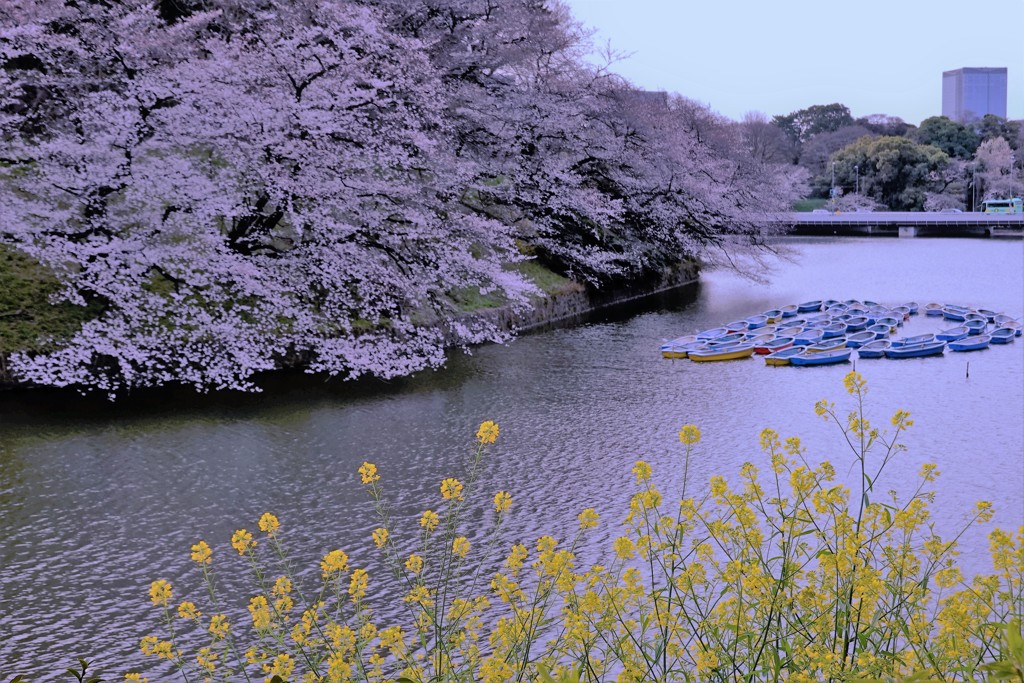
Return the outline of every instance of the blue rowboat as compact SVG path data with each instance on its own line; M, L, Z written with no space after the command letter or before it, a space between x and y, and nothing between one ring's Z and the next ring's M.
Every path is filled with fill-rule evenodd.
M859 315L846 320L847 329L851 332L855 332L863 330L869 325L866 317Z
M822 300L813 300L798 304L798 312L808 312L819 311L822 306Z
M763 327L768 323L768 318L763 315L756 315L745 318L745 322L747 322L749 330L753 330L758 328Z
M765 356L765 361L766 365L789 365L793 357L804 355L804 347L791 346L785 349L780 350Z
M880 323L876 323L865 330L874 333L876 339L883 339L893 333L893 327Z
M935 333L929 333L927 334L918 335L910 337L905 337L892 341L892 347L898 347L935 341Z
M884 340L875 340L863 345L857 349L859 358L880 358L884 356L885 351L891 347L891 341L882 339Z
M877 319L876 324L881 324L886 325L893 329L894 329L902 324L902 320L896 317L892 316L885 316Z
M991 341L990 335L973 335L961 340L948 342L948 347L953 351L961 352L981 350L987 348Z
M724 327L718 327L698 332L696 336L699 339L705 340L718 338L730 333L728 329Z
M969 319L964 321L963 326L968 328L969 335L980 335L987 329L987 320Z
M905 306L897 306L892 309L893 314L900 317L905 321L909 319L911 312L909 307Z
M774 323L779 321L782 317L782 309L771 309L762 313L768 320L769 323Z
M950 320L959 321L965 320L965 317L969 310L961 307L955 307L947 306L942 309L943 317Z
M753 344L745 344L727 345L720 348L715 348L699 351L691 351L688 355L690 360L695 362L718 361L734 360L748 357L753 354Z
M746 332L749 328L749 324L743 320L728 322L725 326L730 333L742 332Z
M1004 314L998 314L993 318L993 323L998 327L1002 327L1009 323L1015 322L1015 319L1008 315Z
M926 316L941 316L943 307L941 304L935 303L927 303L923 308Z
M911 315L915 315L919 313L919 303L912 301L904 304L910 311Z
M823 336L823 331L820 329L806 329L798 334L794 335L794 345L806 346L806 345L815 343L822 340Z
M821 328L823 333L823 339L828 339L841 336L845 334L848 328L848 324L841 322L835 322L827 325Z
M847 346L851 348L858 348L876 339L874 332L868 331L861 331L846 336L847 342Z
M756 347L762 345L775 339L776 335L773 333L764 333L766 334L754 335L748 335L744 342L753 344Z
M969 335L969 329L965 326L962 325L941 331L935 335L937 340L944 341L954 341L965 338Z
M985 316L988 322L994 323L996 317L1000 313L987 309L977 309L977 313Z
M998 344L1004 344L1012 342L1015 336L1015 331L1009 327L1002 327L992 331L989 335L991 338L991 343Z
M852 351L850 348L842 348L829 351L824 351L817 353L811 353L793 356L790 360L790 364L797 366L826 365L840 363L849 361Z
M822 341L805 346L806 354L827 352L842 349L847 347L847 339L844 337L837 337L839 338L823 339Z
M935 341L893 348L890 348L884 351L885 357L893 359L914 358L935 355L941 355L944 351L946 345L944 341Z
M797 305L789 304L791 305L782 306L780 310L781 310L783 318L789 318L794 317L798 314L798 309Z

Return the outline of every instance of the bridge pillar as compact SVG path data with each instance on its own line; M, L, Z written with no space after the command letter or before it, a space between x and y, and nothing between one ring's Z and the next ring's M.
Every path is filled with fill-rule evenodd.
M900 238L909 237L907 238L916 237L918 230L917 226L900 226L898 229L898 234Z

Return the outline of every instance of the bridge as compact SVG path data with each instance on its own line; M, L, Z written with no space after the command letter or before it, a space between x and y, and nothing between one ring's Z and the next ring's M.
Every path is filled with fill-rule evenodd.
M1024 236L1024 214L989 214L978 212L949 213L941 212L821 212L817 212L795 212L779 216L781 221L791 226L791 234L816 235L868 235L910 237L921 236L976 236L981 237L1004 236Z

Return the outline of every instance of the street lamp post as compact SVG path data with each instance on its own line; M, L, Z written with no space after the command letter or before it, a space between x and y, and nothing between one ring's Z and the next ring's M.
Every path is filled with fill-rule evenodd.
M976 162L972 167L972 200L971 211L974 212L976 211Z
M855 165L855 194L859 195L859 165Z

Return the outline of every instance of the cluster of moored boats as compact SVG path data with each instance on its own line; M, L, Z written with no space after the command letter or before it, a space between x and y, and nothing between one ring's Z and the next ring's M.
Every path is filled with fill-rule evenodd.
M687 359L697 362L734 360L762 354L767 365L827 365L849 361L853 352L860 358L911 358L943 354L946 349L957 352L975 351L987 348L992 344L1008 344L1023 333L1021 321L1002 313L952 304L929 303L920 308L915 302L889 307L870 301L848 300L813 300L768 311L667 342L659 348L664 358ZM928 316L940 316L951 325L936 332L906 337L895 337L903 323L920 312Z

